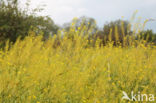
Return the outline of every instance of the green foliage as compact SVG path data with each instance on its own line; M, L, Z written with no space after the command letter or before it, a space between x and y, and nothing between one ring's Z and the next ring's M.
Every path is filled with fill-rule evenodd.
M25 3L26 8L21 8L18 0L0 0L0 44L4 47L4 43L8 40L14 43L17 39L18 37L22 37L20 38L23 39L28 35L31 30L35 33L32 35L37 35L42 34L43 36L43 40L48 40L49 36L53 36L55 34L60 34L61 37L67 34L66 32L70 32L68 36L69 38L73 38L73 35L79 35L84 36L88 35L88 40L90 41L94 41L93 45L95 46L96 40L97 42L99 38L101 43L100 45L106 45L108 41L113 41L114 46L115 45L122 44L123 46L125 45L129 45L132 39L133 40L140 39L140 36L143 40L147 40L149 42L156 42L156 37L152 31L142 31L142 29L137 31L131 29L132 26L129 21L120 20L112 21L104 25L103 29L101 30L97 27L96 22L93 18L82 16L83 17L73 19L72 22L64 24L63 26L64 32L60 33L58 33L59 26L55 25L55 24L51 18L47 16L38 16L37 13L43 10L41 9L43 8L36 8L32 10L29 9L29 2ZM147 21L146 20L144 24L145 25Z
M156 44L156 34L152 32L154 31L151 30L145 30L140 33L142 39L147 41L148 42L152 42Z
M130 23L128 21L120 20L115 20L117 21L112 21L104 25L103 30L101 30L97 33L96 38L102 39L104 44L105 42L109 41L113 41L115 45L116 44L119 43L123 43L124 41L125 36L131 35L132 34L131 27Z
M38 29L38 32L41 31L43 32L45 38L46 38L51 34L55 34L57 32L58 28L59 27L55 25L51 18L47 17L39 16L35 15L42 9L39 8L35 8L35 9L31 11L28 7L29 7L29 3L27 3L27 8L20 8L18 0L10 0L4 1L6 0L0 0L0 40L1 42L5 42L6 40L10 40L11 42L15 42L18 37L21 36L19 37L23 38L28 35L28 32L33 29Z
M83 33L86 34L89 32L92 34L94 34L98 29L98 27L97 27L95 19L89 17L83 16L79 18L75 18L71 21L73 22L67 23L66 22L63 26L63 30L64 29L67 31L69 31L71 27L77 31L80 30L82 31L83 29ZM92 32L89 31L92 29ZM85 28L85 32L84 30Z
M156 90L156 74L156 46L151 46L153 45L146 46L142 43L139 44L138 47L131 46L127 48L115 47L110 43L103 47L99 47L98 45L94 48L91 47L85 48L89 40L85 40L83 36L75 36L74 40L68 39L65 35L62 39L59 47L53 49L52 45L55 45L55 40L56 36L53 37L44 42L41 35L35 37L31 36L27 36L24 40L17 40L15 44L8 50L8 46L6 44L5 50L0 50L0 103L128 103L128 101L122 99L123 95L122 92L124 91L129 94L132 90L135 94L141 92L138 94L154 94ZM151 103L145 99L142 101L136 101L136 103ZM66 34L71 34L71 32L67 32Z

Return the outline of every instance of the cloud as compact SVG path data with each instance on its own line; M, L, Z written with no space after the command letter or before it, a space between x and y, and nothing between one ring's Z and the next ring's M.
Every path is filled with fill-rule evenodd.
M85 14L87 11L87 10L84 6L83 8L83 4L88 0L33 0L32 3L32 4L35 8L35 5L40 3L41 4L45 4L46 6L46 8L44 12L42 12L46 15L48 15L52 17L56 23L61 24L66 23L64 22L70 21L73 17L77 16L78 17Z
M84 16L84 15L95 18L96 19L99 26L101 26L107 21L115 20L121 18L122 15L123 17L124 15L125 19L130 19L130 18L134 12L134 11L138 10L139 11L138 14L140 16L144 19L149 18L155 18L156 20L156 12L155 14L156 8L156 0L32 0L32 7L35 7L36 5L43 4L48 5L45 7L45 11L42 14L51 16L54 21L58 24L63 24L63 23L71 21L72 18L77 17ZM154 28L154 26L149 26L151 29L151 27ZM154 25L153 22L152 25ZM22 1L24 0L20 0Z

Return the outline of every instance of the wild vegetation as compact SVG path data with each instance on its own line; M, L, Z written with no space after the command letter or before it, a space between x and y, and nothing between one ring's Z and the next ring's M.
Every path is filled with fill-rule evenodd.
M122 100L123 92L124 90L129 96L131 92L142 94L156 94L156 81L155 83L156 75L156 48L155 43L156 37L152 30L133 29L129 21L117 20L104 25L103 31L98 28L94 19L85 17L72 19L74 20L70 23L66 24L63 28L59 28L49 17L36 16L25 11L20 11L17 5L17 0L9 1L6 5L6 1L0 2L0 37L1 41L0 58L0 102L3 103L126 103L131 101ZM148 96L146 102L150 102ZM144 28L144 25L139 24ZM11 10L15 11L17 12L11 12ZM22 20L19 23L18 20Z
M122 48L121 46L115 47L111 42L103 47L99 47L98 41L95 47L89 46L90 42L86 39L75 35L72 40L67 37L61 38L60 45L54 48L55 42L57 37L56 36L50 39L46 42L42 41L42 36L36 36L38 37L30 36L27 37L23 40L17 40L15 44L10 47L6 46L5 49L0 51L0 101L7 103L14 103L16 102L21 103L25 102L30 103L92 103L127 103L127 101L121 100L122 96L122 91L126 91L127 93L131 93L131 91L137 92L154 94L156 91L155 87L156 60L156 47L151 45L144 45L147 43L141 43L136 46L132 44L130 47L126 47Z

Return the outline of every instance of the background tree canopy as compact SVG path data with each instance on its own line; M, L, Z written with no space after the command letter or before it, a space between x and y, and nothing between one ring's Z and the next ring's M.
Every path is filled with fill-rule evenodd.
M39 9L41 8L37 8L32 11L29 10L29 8L24 9L19 7L19 1L17 0L0 0L0 39L1 43L3 41L10 40L11 42L15 42L18 37L18 36L22 36L20 37L23 38L28 35L29 30L32 29L38 29L38 30L43 32L45 38L49 37L48 36L56 33L58 29L58 26L56 25L55 24L51 18L46 16L38 16L34 14L41 10Z
M87 16L83 16L79 18L74 18L71 22L67 23L66 22L63 26L63 30L64 29L67 31L69 31L70 27L74 27L75 30L82 29L85 27L86 31L86 32L90 30L91 29L95 29L93 30L95 34L95 30L96 32L98 29L96 22L94 18L86 17ZM82 28L79 28L80 27Z
M79 34L85 34L83 35L90 34L89 39L94 39L92 40L96 41L98 37L102 42L103 44L111 39L115 44L118 42L122 44L125 36L130 36L133 34L133 30L131 29L131 25L129 21L121 20L112 21L105 24L102 28L103 29L99 29L94 18L83 16L79 18L75 19L74 19L69 23L65 23L62 28L61 28L54 23L54 22L50 17L46 16L39 16L36 14L42 10L42 8L36 8L32 10L29 9L29 2L25 3L26 8L21 8L19 2L19 0L0 0L0 44L2 44L2 45L8 40L14 43L20 35L21 39L22 39L30 33L27 32L31 31L35 31L35 35L42 34L43 34L43 40L46 40L51 34L51 36L58 33L56 32L60 29L63 29L68 32L69 31L74 29L75 31L79 31ZM143 30L145 31L141 31L139 35L143 39L149 41L147 42L152 42L156 43L156 37L152 30Z

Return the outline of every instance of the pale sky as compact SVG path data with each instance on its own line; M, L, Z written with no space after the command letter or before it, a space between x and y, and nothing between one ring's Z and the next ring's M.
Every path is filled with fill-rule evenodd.
M46 5L45 10L41 13L44 15L48 15L53 19L55 23L61 25L67 22L69 22L75 17L87 16L90 17L94 18L97 22L98 26L101 27L108 21L120 19L123 15L125 20L129 20L133 13L137 10L139 10L138 11L136 19L139 17L142 17L142 20L148 19L153 18L151 19L156 19L156 0L31 0L31 7L35 7L39 5ZM153 29L156 33L156 21L150 21L146 26L146 28ZM21 0L22 3L27 0Z

